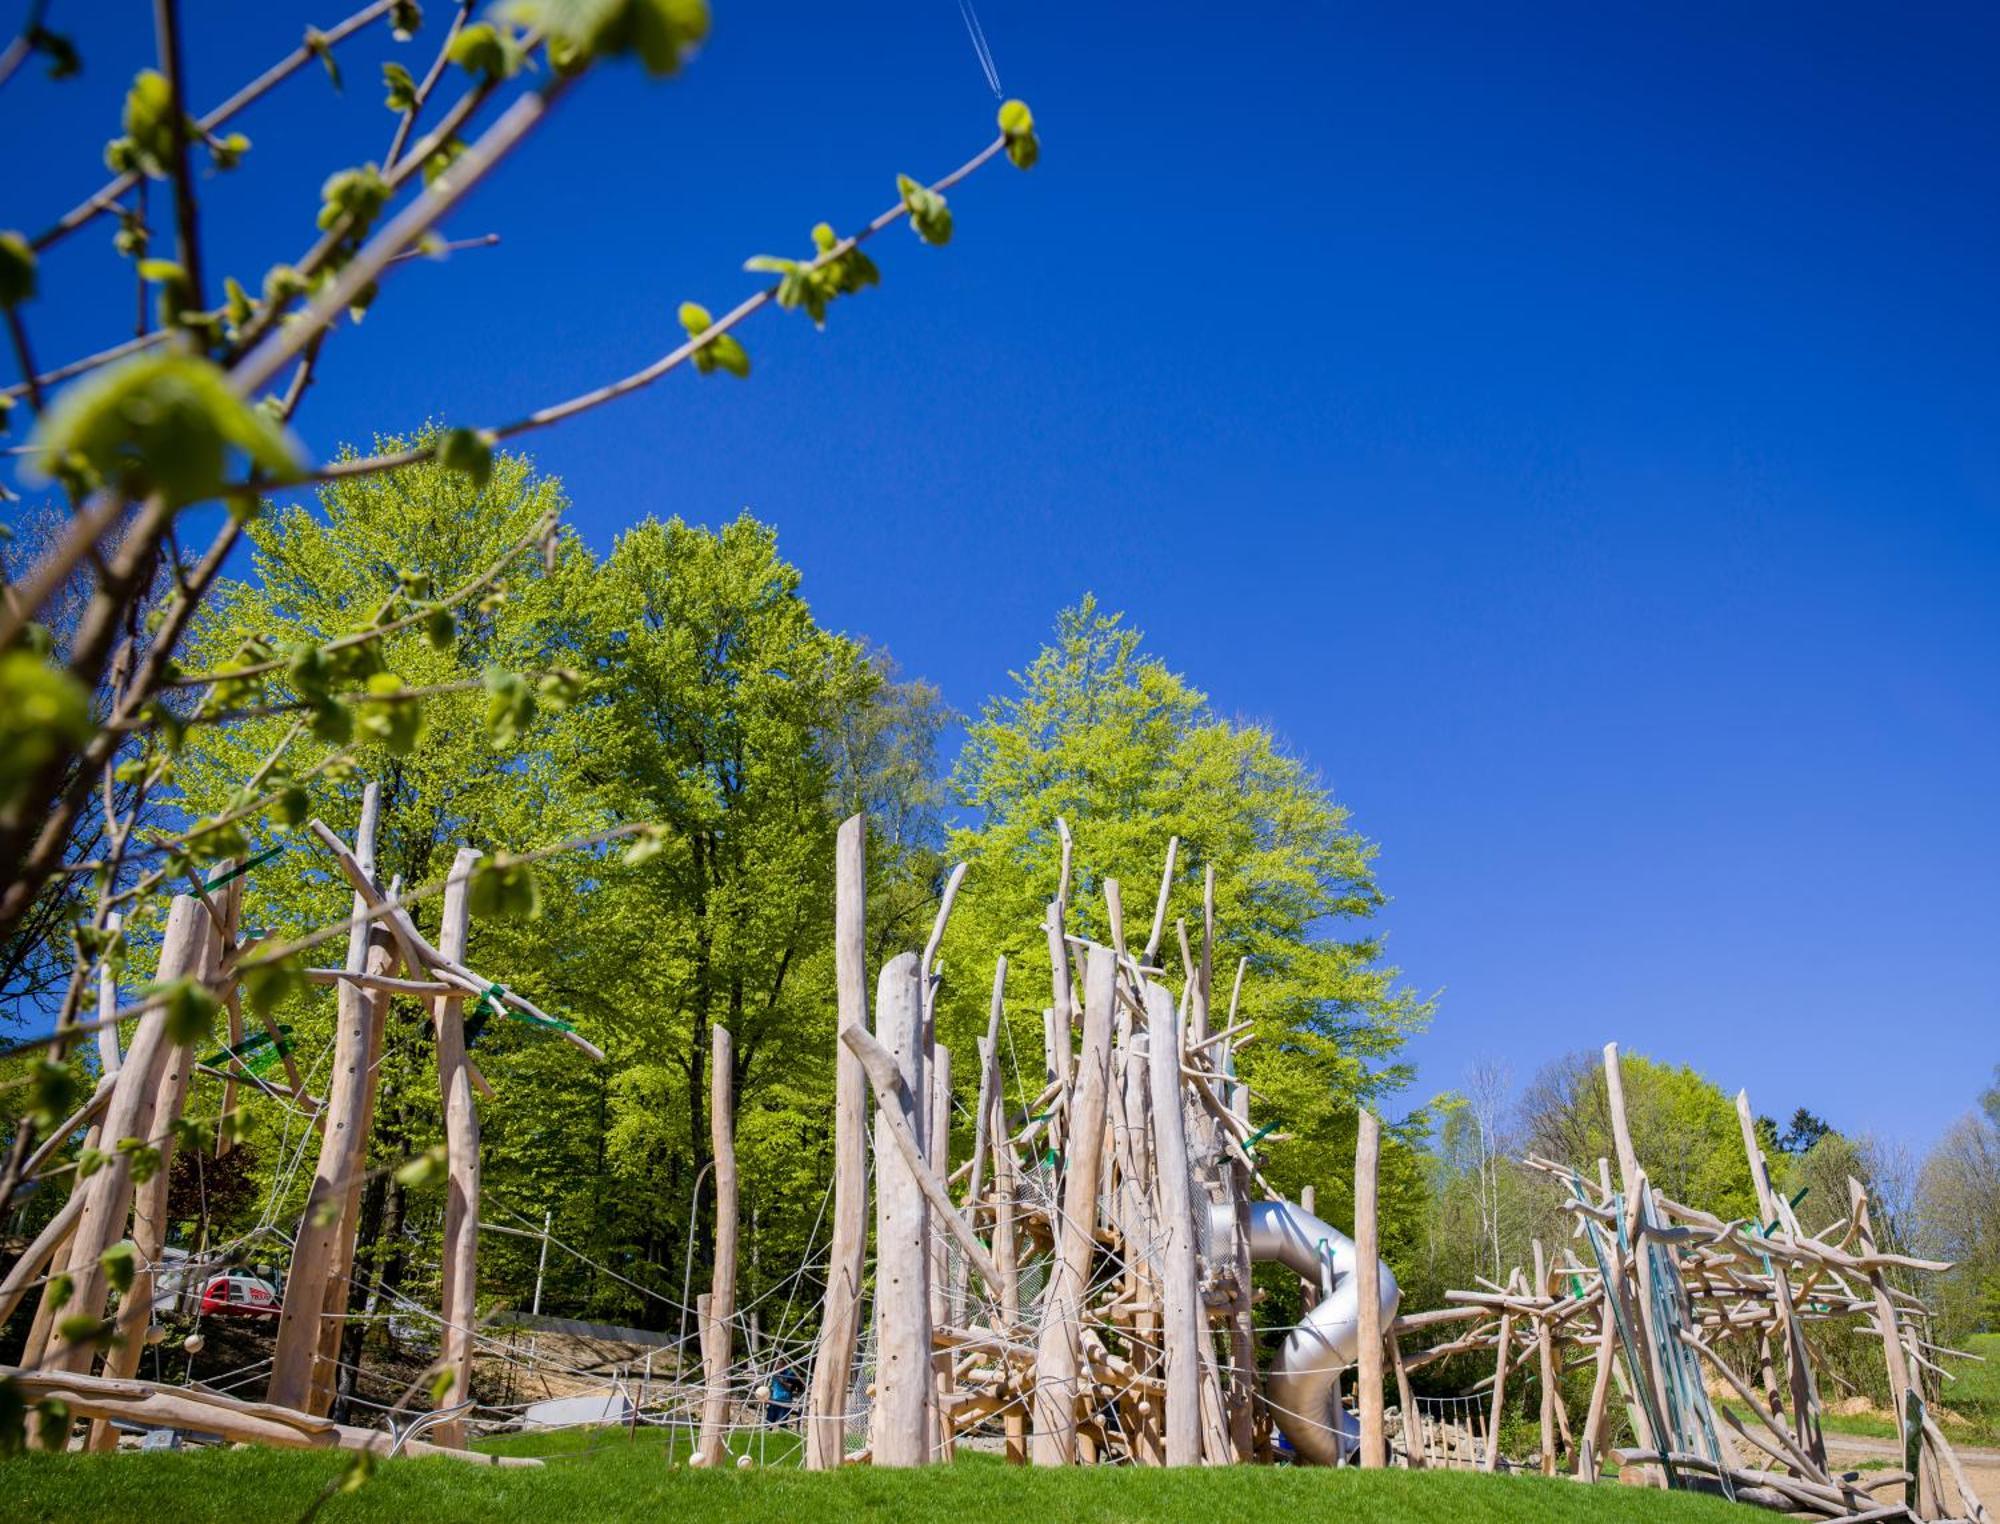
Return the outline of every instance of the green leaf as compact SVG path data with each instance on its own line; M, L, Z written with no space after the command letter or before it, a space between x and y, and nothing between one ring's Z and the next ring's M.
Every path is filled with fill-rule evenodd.
M390 21L392 36L398 42L408 42L421 27L422 13L418 0L394 0L390 12Z
M486 858L474 871L468 887L468 904L472 915L510 920L534 920L542 914L539 884L531 864Z
M10 1457L20 1454L26 1443L26 1416L28 1409L19 1381L14 1376L0 1376L0 1457Z
M31 299L36 292L37 257L27 239L19 231L0 232L0 308L13 309Z
M36 1424L38 1442L44 1451L64 1451L68 1445L73 1424L72 1410L66 1400L51 1396L44 1398L35 1404Z
M136 75L123 107L122 120L129 163L125 167L158 179L164 179L173 156L172 109L172 90L165 76L154 70L143 70ZM107 148L107 160L111 159L111 150Z
M912 226L921 239L938 247L949 242L953 229L951 212L943 196L906 175L899 175L897 183L902 202L908 212Z
M321 61L334 88L338 93L343 87L342 77L329 39L316 29L309 27L305 33L303 41L306 48Z
M79 1151L76 1173L79 1181L87 1179L104 1166L109 1156L97 1147L86 1147Z
M85 745L95 732L88 693L73 677L30 651L18 649L0 655L0 802L12 801L47 765Z
M51 1312L58 1311L69 1302L74 1292L74 1277L65 1271L50 1276L46 1284L45 1293L49 1301Z
M158 491L174 507L214 497L223 485L230 454L240 453L265 476L280 481L296 476L301 464L295 441L274 421L242 401L216 365L193 354L173 353L139 357L95 374L64 392L43 416L33 437L38 456L76 457L127 497L139 498ZM47 481L51 473L30 465L22 470L30 480Z
M374 1474L376 1457L372 1450L359 1450L354 1452L343 1471L336 1490L343 1494L351 1494L358 1491Z
M484 674L483 681L488 697L485 717L491 748L497 751L510 750L519 744L523 734L534 720L537 706L535 693L519 674L488 668Z
M317 224L322 231L330 231L344 221L350 222L348 238L356 238L376 217L391 195L391 188L373 163L335 172L323 184Z
M445 468L468 476L476 488L484 488L492 478L493 456L491 441L483 432L467 428L454 428L444 433L436 448L438 461Z
M399 675L383 672L371 676L365 685L368 696L358 707L355 716L355 726L362 735L377 742L394 756L408 755L415 747L423 726L423 710L420 702L398 696L406 692L406 686Z
M49 1134L68 1117L74 1108L79 1090L76 1078L65 1064L44 1057L37 1061L31 1074L29 1110L41 1132Z
M251 147L251 140L243 133L233 133L219 139L211 138L209 144L212 160L217 171L227 171L235 168Z
M162 1161L159 1150L146 1144L141 1138L127 1138L120 1141L118 1151L128 1157L130 1177L134 1184L144 1184L156 1174Z
M305 823L310 807L308 792L295 782L280 789L269 807L270 817L288 829L294 829Z
M697 337L714 325L710 310L698 303L690 301L681 304L678 310L678 318L689 337ZM757 260L752 260L746 268L757 267ZM793 262L778 261L788 266Z
M740 378L747 378L750 372L750 360L743 346L733 334L721 334L703 349L699 355L710 357L712 364Z
M389 90L385 102L389 110L401 114L415 109L417 102L417 85L409 71L400 62L390 61L382 65L383 78Z
M449 608L439 606L426 614L423 624L426 639L433 649L443 652L451 649L455 641L456 626L453 614Z
M136 1246L129 1238L107 1248L100 1257L100 1264L112 1288L122 1295L130 1290L134 1282L138 1265L138 1254Z
M420 1189L442 1181L448 1173L447 1150L443 1144L431 1146L422 1154L408 1160L396 1169L394 1178L408 1189Z
M449 59L475 77L495 81L509 77L516 65L514 51L499 31L492 24L481 22L464 27L453 41L448 53Z
M164 1032L168 1043L190 1046L208 1041L219 1005L216 995L198 978L189 977L171 981L157 988L165 1017Z
M559 50L566 71L601 58L633 53L655 78L673 75L708 34L710 19L707 0L505 0L499 11L504 18L539 31L552 42L552 58Z
M542 704L552 713L561 713L568 709L584 692L585 680L581 674L569 669L556 669L544 675L538 683L538 691Z
M1006 151L1010 161L1018 168L1025 170L1033 167L1039 156L1039 142L1035 133L1033 116L1025 102L1015 99L1003 103L998 112L998 124L1006 143Z
M247 1107L240 1105L224 1113L219 1120L219 1132L222 1139L233 1145L240 1145L248 1141L254 1130L254 1116Z
M272 1014L285 998L308 987L303 962L299 954L275 961L251 963L243 967L241 974L241 986L254 1014L266 1017Z
M457 1384L456 1373L448 1366L438 1371L430 1386L430 1397L434 1408L441 1407Z
M62 1320L57 1326L57 1334L67 1344L106 1347L113 1342L115 1328L110 1319L84 1312Z

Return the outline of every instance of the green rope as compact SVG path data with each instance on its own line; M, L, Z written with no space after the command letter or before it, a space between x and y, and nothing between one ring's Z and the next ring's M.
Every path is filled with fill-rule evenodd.
M285 849L285 844L281 843L204 883L204 891L213 891L246 874L254 868L280 855Z
M571 1033L576 1030L573 1024L551 1017L542 1017L504 1005L501 998L505 993L504 986L496 982L479 995L471 1009L470 1015L474 1017L487 1017L497 1014L533 1028Z
M1255 1130L1245 1143L1243 1148L1246 1153L1257 1145L1262 1139L1276 1130L1281 1125L1281 1120L1276 1119Z

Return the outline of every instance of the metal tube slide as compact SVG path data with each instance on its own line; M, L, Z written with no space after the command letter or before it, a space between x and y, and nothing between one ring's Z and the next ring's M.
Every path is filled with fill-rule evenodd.
M1327 1293L1290 1333L1266 1374L1266 1396L1275 1422L1302 1461L1323 1465L1341 1464L1358 1448L1358 1425L1337 1403L1339 1376L1358 1359L1358 1330L1355 1244L1351 1239L1293 1202L1260 1201L1250 1204L1249 1249L1252 1261L1281 1263L1308 1280L1317 1280ZM1401 1292L1391 1271L1385 1263L1380 1268L1380 1311L1384 1329L1396 1315ZM1213 1242L1226 1242L1234 1227L1233 1209L1218 1204L1212 1208Z

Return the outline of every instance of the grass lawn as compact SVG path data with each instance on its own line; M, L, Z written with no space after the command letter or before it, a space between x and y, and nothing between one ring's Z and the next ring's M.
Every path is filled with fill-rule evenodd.
M990 1455L970 1455L951 1468L896 1473L855 1466L833 1475L810 1475L792 1465L708 1474L672 1464L664 1440L647 1433L634 1442L619 1432L509 1439L492 1448L548 1456L543 1469L476 1469L440 1460L384 1462L356 1492L327 1497L314 1524L369 1520L409 1524L644 1520L651 1524L724 1524L728 1521L949 1520L956 1524L1070 1524L1074 1521L1261 1521L1296 1524L1308 1519L1395 1520L1399 1524L1478 1524L1485 1520L1531 1521L1535 1524L1742 1523L1741 1508L1715 1499L1526 1477L1263 1468L1173 1472L1096 1468L1058 1472L1008 1467ZM0 1463L0 1515L11 1520L165 1523L210 1520L242 1524L298 1520L345 1471L347 1459L335 1453L253 1450L110 1456L32 1455Z
M1945 1365L1954 1378L1943 1383L1942 1405L1952 1415L1943 1421L1944 1430L1954 1446L2000 1447L2000 1334L1980 1334L1967 1341L1967 1349L1984 1360L1949 1360ZM1821 1426L1825 1433L1893 1440L1900 1434L1895 1420L1888 1413L1842 1414L1824 1413ZM1740 1407L1727 1403L1741 1416L1747 1416Z

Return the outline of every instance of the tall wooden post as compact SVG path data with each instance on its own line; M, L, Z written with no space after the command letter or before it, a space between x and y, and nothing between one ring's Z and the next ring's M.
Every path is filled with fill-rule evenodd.
M726 1438L731 1401L728 1383L732 1356L738 1249L738 1183L734 1141L733 1044L729 1029L718 1025L711 1028L710 1082L711 1141L714 1155L715 1249L708 1315L709 1337L704 1347L705 1391L695 1464L719 1467L726 1455Z
M123 1235L134 1197L130 1155L116 1148L126 1137L150 1141L152 1115L161 1075L173 1045L166 1042L164 1009L155 1009L140 1018L106 1111L102 1132L107 1162L86 1182L90 1189L73 1235L68 1266L74 1287L63 1316L102 1313L109 1289L100 1256ZM170 908L158 965L160 980L183 978L199 968L209 931L206 911L195 898L177 895ZM95 1352L90 1344L68 1342L56 1334L42 1366L51 1371L87 1372Z
M1651 1266L1648 1245L1635 1233L1631 1240L1638 1316L1631 1323L1630 1333L1638 1348L1640 1369L1634 1376L1647 1382L1649 1391L1644 1400L1634 1403L1630 1411L1641 1446L1665 1451L1670 1446L1666 1437L1651 1435L1647 1411L1664 1414L1668 1411L1662 1379L1654 1353L1658 1346L1658 1335L1653 1323ZM1629 1128L1618 1048L1616 1042L1606 1044L1603 1054L1609 1112L1626 1210L1634 1224L1645 1220L1643 1195L1646 1186Z
M878 1117L875 1150L877 1165L877 1273L876 1320L878 1339L875 1401L871 1414L872 1464L888 1467L923 1465L932 1460L932 1333L928 1284L930 1207L915 1172L901 1154L889 1124ZM877 1039L888 1049L911 1098L927 1097L918 957L905 952L885 966L878 980L875 1017ZM914 1127L921 1124L920 1100L907 1120Z
M1206 1336L1196 1266L1194 1208L1188 1170L1187 1144L1181 1095L1179 1014L1171 994L1158 983L1147 983L1145 994L1152 1119L1160 1216L1163 1356L1165 1391L1165 1463L1171 1467L1202 1464L1200 1398L1202 1344Z
M1033 1452L1036 1465L1071 1464L1077 1459L1077 1404L1080 1393L1081 1319L1096 1239L1098 1188L1108 1096L1110 1046L1118 971L1111 949L1093 945L1087 960L1083 1043L1074 1086L1056 1259L1045 1296L1043 1319L1037 1347Z
M147 1132L160 1157L152 1175L135 1189L131 1235L138 1264L132 1284L121 1296L115 1323L115 1339L105 1355L103 1375L111 1379L129 1379L137 1372L151 1318L155 1280L154 1269L166 1241L169 1182L177 1141L174 1129L183 1114L195 1059L194 1047L183 1043L163 1046ZM204 906L200 913L201 950L193 975L212 988L218 979L223 937L231 929L232 911L240 902L242 883L239 878L229 886L218 909L224 924L217 925ZM116 1432L109 1420L93 1421L87 1448L104 1453L116 1449Z
M442 1242L442 1367L452 1380L446 1402L457 1405L472 1398L473 1333L476 1321L478 1211L480 1199L480 1134L465 1038L462 998L440 998L433 1005L438 1071L446 1134L448 1183ZM481 853L469 847L456 852L443 897L439 949L447 957L463 963L469 942L469 881ZM435 1443L461 1449L466 1441L463 1419L451 1419L430 1436Z
M846 1411L859 1325L859 1311L865 1274L867 1191L866 1081L858 1055L837 1039L833 1226L827 1287L810 1393L805 1438L806 1467L817 1470L838 1467L845 1453ZM868 1028L865 960L866 818L857 814L843 823L837 836L835 948L839 1030Z
M316 1391L331 1393L331 1371L319 1373L328 1303L336 1294L344 1308L347 1290L345 1273L336 1278L346 1206L364 1171L375 1056L376 995L345 979L336 987L337 1011L333 1067L323 1114L325 1124L313 1181L294 1246L286 1283L266 1401L310 1411ZM352 972L385 972L395 963L389 933L379 925L357 920L351 931L345 968ZM373 876L375 836L380 806L379 784L369 783L365 789L354 854L366 874ZM368 903L357 893L352 901L357 919L366 912Z
M1357 1388L1360 1428L1360 1465L1371 1470L1387 1467L1387 1454L1383 1408L1384 1348L1381 1320L1377 1183L1381 1126L1373 1113L1364 1109L1359 1113L1354 1186L1358 1341Z
M1774 1296L1784 1336L1787 1362L1787 1388L1790 1401L1793 1434L1815 1464L1825 1469L1826 1460L1817 1393L1807 1347L1791 1293L1790 1282L1783 1260L1771 1261ZM1759 1207L1762 1230L1769 1231L1779 1218L1778 1199L1771 1185L1767 1161L1757 1137L1755 1118L1746 1090L1739 1090L1736 1103L1740 1131ZM1763 1336L1768 1350L1768 1335Z
M989 1099L993 1112L988 1124L993 1148L992 1158L994 1211L993 1256L1000 1270L999 1309L1003 1335L1012 1338L1020 1323L1019 1258L1016 1237L1017 1168L1013 1145L1005 1123L1005 1100L996 1082ZM1026 1416L1022 1398L1018 1395L1004 1409L1005 1456L1010 1464L1025 1464L1028 1460ZM1003 1382L1011 1386L1013 1378L1012 1366L1002 1361Z
M1505 1390L1511 1350L1513 1314L1505 1311L1500 1319L1499 1338L1488 1428L1488 1439L1484 1460L1484 1469L1489 1472L1496 1472L1499 1458L1498 1444L1504 1410Z
M1540 1406L1539 1411L1540 1465L1543 1476L1556 1475L1556 1437L1558 1396L1552 1330L1549 1317L1544 1313L1536 1317ZM1545 1303L1550 1299L1549 1268L1545 1251L1540 1239L1532 1241L1536 1298Z
M928 1127L925 1136L927 1158L940 1179L948 1178L950 1170L951 1100L951 1053L947 1046L933 1042L930 1055L931 1063ZM933 1407L937 1428L938 1457L947 1462L955 1457L955 1430L944 1398L953 1389L953 1354L948 1348L933 1353ZM934 1330L953 1321L951 1298L950 1248L943 1232L933 1231L930 1240L930 1282L931 1316Z

